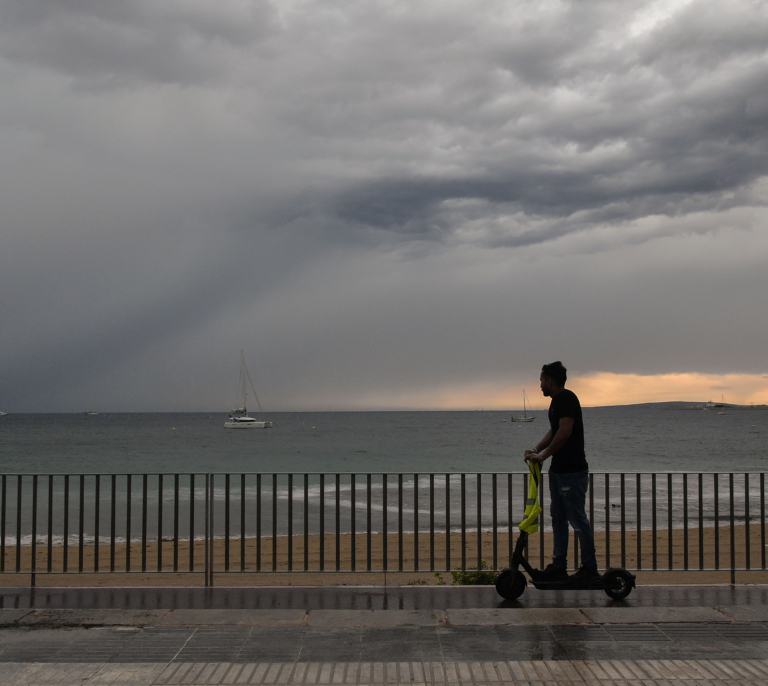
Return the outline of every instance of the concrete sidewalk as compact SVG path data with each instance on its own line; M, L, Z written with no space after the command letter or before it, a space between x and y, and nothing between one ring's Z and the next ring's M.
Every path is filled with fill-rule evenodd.
M148 686L178 684L209 684L320 685L395 684L448 686L493 685L545 686L554 684L572 686L694 686L709 684L720 686L736 686L768 683L768 660L657 660L561 661L460 662L262 663L176 663L168 665L144 664L6 664L0 673L0 684L11 686L29 685L40 686Z
M318 627L508 626L635 624L674 624L695 623L716 624L768 622L768 605L737 605L721 607L625 607L579 608L514 608L423 610L390 610L210 609L142 610L106 609L0 609L0 626L21 628L30 627L79 627L112 626L139 627L185 626Z
M18 602L20 596L0 596L5 607L0 610L0 685L62 685L249 684L282 685L427 684L444 685L517 684L528 686L674 686L768 684L768 624L768 590L764 587L659 588L639 590L626 601L617 603L600 594L591 594L582 607L576 594L562 596L564 607L546 606L556 594L527 594L528 607L497 602L482 589L473 595L457 590L393 589L387 600L400 609L382 609L380 589L349 590L291 589L289 593L243 589L217 595L185 596L180 588L178 595L153 596L149 588L132 597L127 589L105 596L83 588L70 595L29 595L31 607L7 608L8 598ZM373 609L344 608L350 597ZM206 602L208 607L179 607L180 601ZM280 605L283 609L252 607L261 601ZM110 607L92 607L108 599Z

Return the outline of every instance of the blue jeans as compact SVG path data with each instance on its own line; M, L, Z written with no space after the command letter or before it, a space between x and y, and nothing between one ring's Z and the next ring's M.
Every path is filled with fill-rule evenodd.
M597 569L596 557L593 532L585 511L585 502L589 479L588 471L558 474L550 471L549 476L550 497L551 497L550 511L553 529L553 564L560 568L566 569L569 539L569 522L579 540L583 566L590 568Z

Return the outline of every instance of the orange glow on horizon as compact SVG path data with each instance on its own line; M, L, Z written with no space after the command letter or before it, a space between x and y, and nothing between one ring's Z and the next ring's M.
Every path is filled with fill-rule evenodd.
M711 400L719 402L722 398L727 403L744 405L755 404L768 404L768 375L728 374L723 375L691 373L646 375L599 372L569 379L566 385L578 395L584 407L624 405L640 403L679 401L699 403ZM550 400L541 395L537 378L524 386L498 382L434 388L415 393L406 391L401 394L393 394L358 397L357 408L388 410L398 409L459 410L514 410L522 408L522 387L526 388L529 401L535 410L547 409Z
M718 401L722 399L727 403L744 405L768 403L768 375L728 374L723 375L691 373L651 375L619 374L601 372L576 378L568 385L576 392L584 406L619 405L652 402L685 401L694 402Z

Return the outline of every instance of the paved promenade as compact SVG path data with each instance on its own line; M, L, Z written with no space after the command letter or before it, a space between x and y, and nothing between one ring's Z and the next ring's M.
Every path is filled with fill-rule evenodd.
M486 592L493 589L390 589L384 597L380 589L204 589L164 589L160 597L155 589L37 589L0 589L0 685L127 684L138 686L157 684L500 684L598 686L669 686L673 684L768 684L768 589L762 586L722 587L642 587L625 601L615 602L596 592L561 594L527 591L522 601L503 603ZM344 608L351 602L388 607ZM548 606L556 595L562 595L560 608ZM262 601L279 607L252 607Z

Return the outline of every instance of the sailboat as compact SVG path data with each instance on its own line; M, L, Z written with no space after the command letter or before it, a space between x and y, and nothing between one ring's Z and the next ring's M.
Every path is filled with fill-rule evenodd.
M246 365L243 351L241 351L241 362L236 404L238 406L242 397L242 405L230 411L229 417L224 424L224 428L272 428L274 423L270 421L259 420L248 415L247 404L247 388L250 387L256 400L259 410L263 418L263 412Z
M524 389L523 391L523 399L524 411L522 415L511 415L511 421L518 422L530 422L534 421L535 417L527 415L526 400L526 394Z

